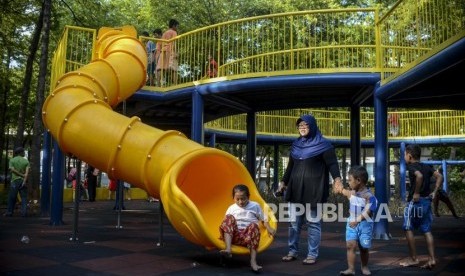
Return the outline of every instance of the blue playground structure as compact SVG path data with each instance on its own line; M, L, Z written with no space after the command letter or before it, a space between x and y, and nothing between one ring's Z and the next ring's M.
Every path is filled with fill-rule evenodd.
M162 130L177 130L203 146L206 139L211 146L218 142L244 142L247 146L246 168L251 175L255 175L256 146L260 143L276 145L290 143L292 136L267 134L257 135L259 112L304 108L335 107L350 107L350 118L347 123L350 133L348 139L336 140L341 145L350 148L351 164L361 164L361 146L373 145L375 154L376 196L381 204L389 201L388 188L389 146L412 142L428 144L465 144L465 134L453 136L427 136L414 132L411 137L388 139L388 108L411 108L429 110L446 109L465 110L465 89L461 80L465 67L465 22L462 5L411 9L410 1L400 1L398 5L381 15L378 9L353 9L333 11L307 11L259 17L215 25L178 36L172 41L160 41L175 44L180 66L176 74L177 82L154 86L144 86L114 109L129 116L137 116L146 124ZM210 126L206 132L204 126L224 117L245 115L244 133L234 133ZM369 139L361 139L361 111L362 107L374 107L373 136ZM78 69L63 66L71 61L64 50L55 55L55 82L63 73ZM217 78L206 78L204 71L206 57L212 52L219 66ZM62 41L72 41L71 35L91 37L94 30L69 27ZM376 224L375 237L385 239L390 238L387 219ZM321 22L335 22L348 25L357 36L349 38L350 34ZM414 23L399 27L398 17L410 14ZM86 51L92 54L75 63L85 65L95 58L94 47ZM276 26L274 35L259 36L268 25ZM361 16L371 24L350 25ZM52 211L59 208L59 198L52 199ZM441 28L443 22L454 24L457 28ZM54 165L54 175L61 174L64 169ZM455 164L450 161L433 161L440 165ZM276 120L272 125L293 125L287 121L283 124ZM429 12L439 12L442 16L430 16ZM429 22L424 18L435 18L436 22ZM429 24L436 24L436 28L428 28ZM51 220L60 220L59 214ZM322 36L322 29L328 30ZM142 43L148 39L141 37ZM461 10L462 16L456 16Z

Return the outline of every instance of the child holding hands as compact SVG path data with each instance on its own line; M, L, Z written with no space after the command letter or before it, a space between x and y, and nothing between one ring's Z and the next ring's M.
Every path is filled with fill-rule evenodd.
M361 270L363 275L372 275L368 267L369 253L371 246L373 227L373 222L372 217L377 207L377 200L366 186L368 179L368 174L365 168L361 166L352 166L348 173L349 175L349 185L350 189L344 189L341 183L335 183L334 192L342 194L348 198L350 203L350 215L347 221L346 230L346 236L347 258L348 268L340 273L340 275L355 275L355 268L356 248L359 247L361 262Z
M260 240L260 232L258 223L262 222L270 235L274 235L277 231L271 227L265 218L261 207L257 202L249 200L250 195L248 187L242 184L237 184L232 191L232 195L235 202L234 204L230 205L226 212L225 218L220 226L221 239L225 241L226 247L225 249L220 251L220 255L230 258L232 257L231 246L233 244L247 247L250 251L250 264L253 272L257 273L263 268L256 263L257 250Z

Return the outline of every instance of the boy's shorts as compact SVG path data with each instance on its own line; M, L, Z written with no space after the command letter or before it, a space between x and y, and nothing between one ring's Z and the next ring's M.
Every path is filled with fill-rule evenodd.
M433 219L431 209L431 197L423 197L417 202L410 201L407 205L404 210L404 218L403 229L406 231L412 231L418 229L423 233L431 232L431 226Z
M350 227L349 223L352 219L350 216L347 221L346 228L346 241L348 241L357 240L361 247L368 249L371 248L372 244L373 226L373 222L364 220L358 223L358 225L354 228Z

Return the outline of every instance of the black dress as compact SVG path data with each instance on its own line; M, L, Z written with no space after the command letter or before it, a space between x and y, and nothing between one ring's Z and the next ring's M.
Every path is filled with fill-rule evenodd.
M287 168L282 180L287 186L286 194L285 197L286 201L293 203L311 204L311 208L316 208L316 203L325 203L329 195L329 172L333 178L340 177L340 172L334 148L331 148L316 156L304 159L296 159L290 156Z

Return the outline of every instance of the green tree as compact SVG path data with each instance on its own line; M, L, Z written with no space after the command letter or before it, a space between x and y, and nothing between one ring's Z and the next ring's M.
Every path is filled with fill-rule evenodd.
M24 70L26 62L27 50L29 43L29 38L35 24L34 23L40 5L40 1L29 1L21 0L15 1L1 0L0 23L2 27L0 30L0 51L2 60L0 72L1 86L1 104L0 119L1 123L0 144L0 152L2 153L13 147L12 139L10 139L10 135L18 132L17 126L18 122L18 114L21 114L22 134L27 130L27 126L30 121L31 115L28 111L28 95L23 93L21 88L24 82ZM1 171L7 171L7 158L6 153L3 160L4 166L2 166ZM33 69L28 74L28 76L33 76ZM22 141L16 145L24 145L24 141ZM21 97L22 93L25 96Z
M17 121L17 129L14 147L24 146L24 136L26 120L27 115L30 93L31 84L33 76L33 67L39 45L40 38L43 24L44 6L40 10L39 14L29 46L26 64L22 89L19 109Z
M32 197L36 199L39 198L40 174L40 156L43 127L41 118L42 112L41 112L44 99L46 85L48 62L48 55L51 11L51 0L44 0L41 14L43 15L38 18L42 18L43 22L39 23L43 28L41 44L41 54L39 68L39 72L35 102L34 114L33 131L34 135L32 139L31 154L30 160L31 162L31 193Z

